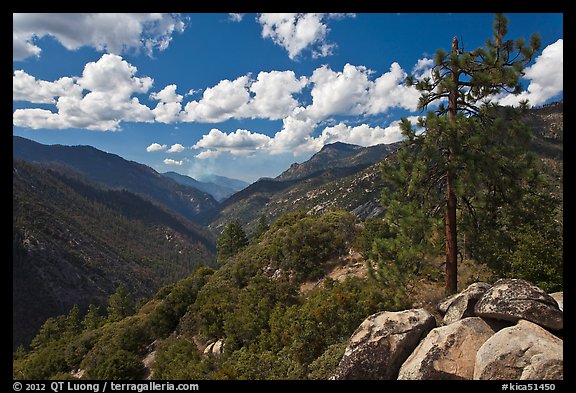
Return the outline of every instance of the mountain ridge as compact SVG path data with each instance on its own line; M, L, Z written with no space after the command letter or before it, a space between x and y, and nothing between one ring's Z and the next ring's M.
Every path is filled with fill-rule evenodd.
M202 222L203 218L217 208L218 203L211 195L192 187L180 184L167 177L163 176L152 168L143 164L127 160L115 154L104 152L93 147L84 145L76 146L54 145L46 145L21 137L13 136L13 157L30 162L38 162L69 166L80 174L94 182L111 189L125 189L145 197L148 199L164 205L196 222Z
M379 195L375 196L373 192L366 194L357 194L353 198L343 197L333 203L328 203L322 208L314 209L317 204L310 205L305 202L316 198L315 190L320 188L329 189L328 185L345 178L352 178L399 149L400 143L384 144L365 147L338 142L325 146L308 160L300 164L293 164L284 172L273 179L261 179L231 197L222 203L218 212L212 219L209 226L216 234L231 220L237 219L244 224L248 232L254 230L257 221L262 214L266 216L268 220L272 220L289 211L302 208L306 211L324 211L329 206L334 209L356 210L363 218L377 214ZM323 191L322 195L333 195L333 192ZM334 189L338 192L342 190L340 186Z
M161 174L181 184L190 186L207 193L213 196L217 202L221 203L222 202L235 193L246 187L248 184L235 179L218 176L218 178L225 179L218 184L210 181L201 181L186 175L185 175L172 171L161 173ZM226 185L227 184L237 185L236 186Z
M399 143L385 144L380 144L367 147L340 142L336 142L330 144L324 145L320 151L316 153L308 160L300 164L296 163L292 164L287 170L275 178L275 180L290 180L303 178L325 169L346 168L356 166L368 166L373 163L381 157L384 157L399 147Z

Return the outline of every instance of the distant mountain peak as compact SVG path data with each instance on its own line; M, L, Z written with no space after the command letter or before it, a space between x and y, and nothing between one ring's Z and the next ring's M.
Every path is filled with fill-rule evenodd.
M324 145L320 151L321 152L327 150L331 150L350 151L354 151L360 149L362 149L362 147L358 145L350 144L338 141L338 142L331 143Z
M336 142L324 145L322 149L316 153L308 160L300 164L296 163L292 164L288 169L276 178L276 180L289 180L300 179L306 177L323 170L338 168L348 168L357 166L362 167L366 167L382 159L396 148L396 144L383 144L367 147L341 142Z

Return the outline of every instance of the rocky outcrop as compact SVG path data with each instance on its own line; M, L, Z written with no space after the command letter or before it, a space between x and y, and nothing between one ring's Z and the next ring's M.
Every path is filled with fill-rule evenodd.
M203 352L206 355L215 355L217 356L222 354L224 344L222 339L219 340L211 343L207 345Z
M476 363L474 373L474 379L519 380L554 380L563 379L563 341L535 323L524 320L520 320L515 326L502 329L491 337L481 346L476 355Z
M505 320L515 322L521 319L530 321L549 329L556 330L561 330L563 327L563 312L559 309L558 304L552 297L536 286L524 280L516 279L503 279L497 281L482 297L476 304L474 311L477 316Z
M557 302L557 303L560 310L563 311L563 292L556 292L549 295Z
M469 317L474 315L474 307L478 301L491 286L490 284L482 282L478 282L472 284L461 292L450 297L438 305L438 309L440 312L445 314L443 320L444 324L449 324L464 318Z
M478 317L469 317L448 325L431 330L400 368L398 379L436 380L471 379L473 378L477 350L495 333L494 328Z
M425 335L436 326L435 318L427 311L423 309L413 309L399 312L380 312L365 319L353 334L342 358L335 372L334 379L376 379L380 380L395 379L402 364Z
M476 283L438 304L437 308L444 316L444 326L435 328L436 321L425 309L414 309L398 312L381 312L368 317L354 333L332 379L509 379L555 380L563 379L563 343L561 330L563 326L563 293L555 293L553 297L527 281L515 279L498 280L493 286L485 283Z

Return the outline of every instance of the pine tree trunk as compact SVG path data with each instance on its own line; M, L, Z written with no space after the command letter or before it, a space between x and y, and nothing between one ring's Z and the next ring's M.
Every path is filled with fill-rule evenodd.
M456 218L456 196L454 192L453 181L453 174L449 171L447 184L446 205L446 266L445 287L447 292L452 293L457 292L457 241Z
M446 239L446 263L445 288L447 292L452 293L457 292L457 240L456 211L457 201L454 189L455 175L452 163L453 158L452 149L450 145L448 153L448 165L446 195L446 215L445 219ZM459 76L457 65L453 65L451 71L453 85L449 93L448 117L451 124L456 122L458 86ZM458 40L454 36L452 44L452 52L458 55ZM450 144L456 143L456 139L455 135L451 135ZM452 133L457 133L453 126L450 131Z

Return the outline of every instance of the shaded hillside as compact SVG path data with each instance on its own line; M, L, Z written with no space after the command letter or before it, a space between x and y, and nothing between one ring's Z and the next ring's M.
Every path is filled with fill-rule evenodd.
M200 223L204 217L212 212L219 205L211 195L192 187L180 184L160 174L148 166L124 159L114 154L104 152L89 146L44 145L24 138L13 136L13 157L30 162L38 162L69 166L92 181L112 189L124 189L138 194L158 203L162 204L190 219Z
M90 303L102 304L122 281L137 297L152 295L160 286L173 282L189 273L198 264L210 264L214 262L214 242L210 235L187 220L159 207L136 195L126 191L116 191L96 188L78 179L74 179L37 165L13 160L13 344L27 343L46 318L65 312L76 303L83 309Z
M547 177L553 187L552 192L563 202L563 101L558 101L539 108L530 110L525 119L526 124L533 130L533 138L531 142L530 149L537 154L540 159L542 171Z

